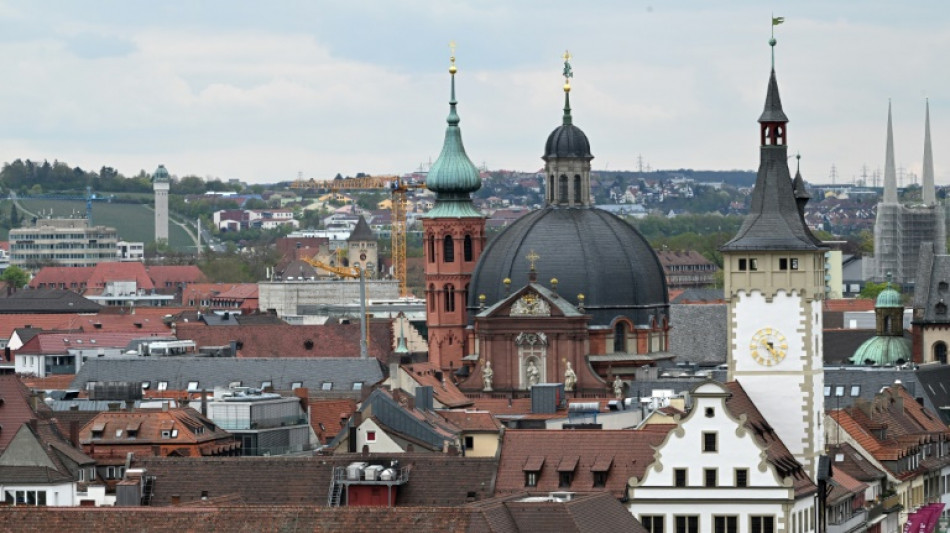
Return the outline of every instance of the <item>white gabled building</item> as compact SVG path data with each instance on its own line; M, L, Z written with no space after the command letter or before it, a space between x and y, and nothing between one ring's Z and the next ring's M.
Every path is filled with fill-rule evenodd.
M655 448L654 461L647 468L642 479L632 478L628 481L628 508L650 532L688 532L773 533L784 532L807 533L816 531L817 488L800 462L795 459L737 381L724 384L709 381L698 385L691 393L692 405L685 416L675 418L676 428L669 432L665 441Z

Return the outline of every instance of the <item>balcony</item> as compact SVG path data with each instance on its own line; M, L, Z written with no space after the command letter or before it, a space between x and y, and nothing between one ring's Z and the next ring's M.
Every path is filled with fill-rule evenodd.
M877 502L870 504L867 508L868 515L867 518L868 523L874 523L880 516L901 510L900 497L896 494L894 494L881 499Z
M836 520L832 518L828 518L827 529L827 533L849 533L857 531L864 531L869 519L869 512L864 509L860 509L850 516Z

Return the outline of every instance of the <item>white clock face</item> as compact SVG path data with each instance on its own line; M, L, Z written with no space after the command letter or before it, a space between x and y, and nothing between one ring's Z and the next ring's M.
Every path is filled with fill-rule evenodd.
M786 337L776 329L767 327L759 330L752 336L750 347L751 356L759 364L765 366L773 366L781 362L786 356L788 349L788 343Z

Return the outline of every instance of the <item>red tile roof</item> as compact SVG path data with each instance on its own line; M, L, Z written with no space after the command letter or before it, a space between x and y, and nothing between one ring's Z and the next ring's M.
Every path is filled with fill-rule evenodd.
M339 432L342 426L341 421L345 422L356 410L356 401L351 399L327 399L309 398L310 416L311 424L321 444L328 444Z
M529 490L541 492L564 490L575 492L590 492L607 491L619 498L625 494L628 479L635 476L641 479L646 469L654 460L654 447L661 444L672 426L665 426L663 431L615 430L508 430L504 433L496 486L496 496ZM578 457L573 480L569 487L560 487L557 469L563 459ZM596 465L602 467L609 457L612 465L607 475L606 486L602 488L594 487L592 467ZM526 487L526 469L537 468L539 462L544 463L539 467L536 487Z
M93 274L94 267L51 267L42 267L29 283L29 287L33 288L48 287L56 287L70 289L79 289L85 286L89 278Z
M35 390L68 390L76 374L58 374L41 378L29 376L20 376L20 379L26 387Z
M200 456L222 455L240 447L240 443L228 432L219 428L192 408L170 408L166 409L139 409L101 412L80 430L79 437L85 451L91 456L99 459L113 457L117 454L124 457L123 449L133 452L138 456L167 455ZM138 432L134 439L127 436L130 430ZM93 431L101 433L101 437L93 438ZM162 433L169 430L173 431L169 436Z
M461 410L441 410L436 412L458 427L464 432L487 432L496 433L500 431L502 427L501 423L489 412L485 411Z
M466 396L454 383L447 379L441 380L436 377L436 372L442 373L442 369L433 363L424 362L400 366L402 370L420 386L432 386L434 399L448 408L457 408L472 405L473 401Z
M81 349L110 348L126 348L133 340L141 338L146 335L133 332L105 332L99 331L92 333L40 333L25 343L20 349L16 350L16 354L44 355L65 354L70 348Z
M862 311L873 311L875 308L875 299L826 299L823 303L823 308L824 312Z
M157 289L174 287L180 284L202 283L206 281L206 277L197 266L191 265L182 265L160 266L150 266L146 268L147 273Z
M93 271L86 282L87 288L100 288L105 287L108 282L119 281L135 281L138 289L151 290L155 287L145 268L144 264L137 262L102 262L93 267Z
M0 376L0 399L4 400L0 404L0 455L5 450L22 424L36 417L30 405L30 393L16 375L5 374Z
M204 324L190 322L177 324L177 338L184 340L193 340L200 346L223 346L235 341L239 343L238 357L298 357L303 358L326 357L360 357L360 323L307 326L280 324L258 324L227 326L209 326ZM370 321L370 334L369 355L387 364L392 350L392 334L389 320Z

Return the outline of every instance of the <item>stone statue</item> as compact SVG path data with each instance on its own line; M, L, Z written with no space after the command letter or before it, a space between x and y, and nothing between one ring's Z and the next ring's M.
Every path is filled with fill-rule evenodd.
M617 376L614 381L612 385L614 394L617 399L622 399L623 395L623 386L624 386L623 382L619 376Z
M576 385L577 379L576 373L573 370L570 362L566 362L566 369L564 377L564 388L566 392L573 391Z
M540 372L534 360L529 360L528 365L526 369L526 373L528 388L538 384L540 380Z
M487 392L491 392L493 390L492 386L493 378L493 370L490 361L486 361L482 369L483 391Z

